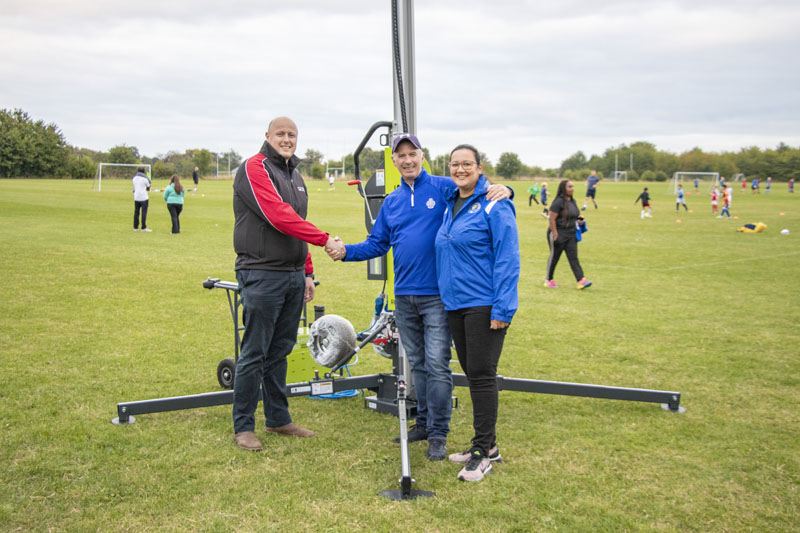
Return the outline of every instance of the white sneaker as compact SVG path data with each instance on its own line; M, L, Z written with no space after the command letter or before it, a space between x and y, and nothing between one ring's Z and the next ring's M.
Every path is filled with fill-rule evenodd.
M137 228L134 228L133 230L134 232L138 232L141 231Z
M140 231L144 232L152 232L152 230L148 228L145 228Z
M458 473L458 479L462 481L470 481L475 482L480 481L488 474L492 472L492 464L488 457L483 456L479 451L473 450L472 455L464 468Z

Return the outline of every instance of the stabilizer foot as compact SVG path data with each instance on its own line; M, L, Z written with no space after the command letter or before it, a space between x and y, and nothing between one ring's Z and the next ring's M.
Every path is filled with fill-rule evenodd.
M390 490L379 491L378 494L394 501L413 500L421 497L428 498L434 497L435 493L431 491L413 490L407 493L400 489L392 489Z
M135 417L133 416L128 416L126 421L121 422L119 417L116 417L111 420L111 423L115 425L122 425L131 424L135 423Z
M678 406L677 408L673 408L668 404L665 403L661 404L662 409L675 413L684 413L686 412L686 408L682 406Z

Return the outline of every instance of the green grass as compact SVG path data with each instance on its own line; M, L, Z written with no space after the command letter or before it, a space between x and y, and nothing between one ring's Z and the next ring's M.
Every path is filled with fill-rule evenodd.
M665 184L651 184L655 219L641 220L633 202L643 185L603 183L598 192L599 209L586 211L590 230L580 248L581 262L594 287L578 292L564 257L556 272L558 291L541 287L546 259L545 222L536 206L527 208L527 183L516 183L522 262L521 305L507 338L499 372L507 376L681 391L686 413L677 416L651 404L501 392L498 438L505 461L481 484L459 483L454 464L426 462L424 444L411 445L411 465L417 488L437 492L434 499L392 503L375 492L395 487L400 474L399 451L389 440L397 431L396 418L364 410L362 398L327 401L292 398L294 420L319 432L318 439L295 440L261 434L266 450L260 454L240 452L232 442L230 406L140 416L130 427L109 424L119 402L219 390L214 369L221 358L233 355L232 326L224 293L200 288L206 276L233 280L231 181L204 181L196 196L187 195L181 235L169 235L169 214L158 194L152 194L149 221L153 234L133 233L130 182L109 180L98 194L88 182L4 180L0 181L0 265L2 269L0 316L0 529L8 531L545 531L797 531L800 473L800 293L797 278L800 199L776 183L771 196L736 193L731 211L739 220L716 220L707 195L687 197L693 212L676 214ZM380 282L367 282L365 264L334 264L316 247L313 251L320 286L315 303L363 328L368 324ZM362 202L354 190L311 181L310 221L351 243L364 238ZM471 406L467 390L458 388L449 450L466 448L471 434ZM353 371L359 374L389 371L389 362L366 351ZM739 224L762 221L769 226L763 234L736 233Z

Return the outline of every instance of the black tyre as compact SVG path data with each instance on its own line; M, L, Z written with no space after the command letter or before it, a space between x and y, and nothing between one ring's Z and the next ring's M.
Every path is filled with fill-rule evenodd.
M233 388L235 372L235 361L231 358L226 358L221 360L217 368L217 376L220 386L226 389L231 389Z

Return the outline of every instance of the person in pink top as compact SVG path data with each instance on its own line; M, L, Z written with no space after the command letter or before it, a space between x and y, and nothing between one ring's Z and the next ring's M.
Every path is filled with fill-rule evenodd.
M711 192L711 198L712 214L716 214L718 211L718 206L719 192L716 186L714 186Z

